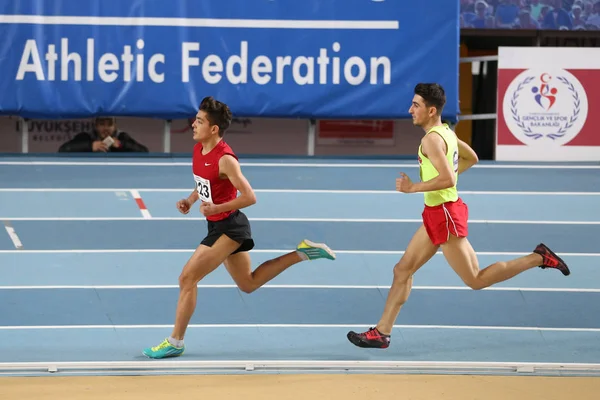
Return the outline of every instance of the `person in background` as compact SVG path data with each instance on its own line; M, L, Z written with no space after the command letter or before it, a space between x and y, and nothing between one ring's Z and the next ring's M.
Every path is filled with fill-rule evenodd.
M563 0L551 0L549 5L553 7L545 16L543 21L541 25L542 29L557 30L571 30L573 26L571 17L567 11L563 6Z
M540 16L542 11L542 8L546 5L540 0L531 0L530 5L530 15L533 20L537 22L540 20Z
M128 133L117 130L115 117L97 117L94 121L94 130L91 132L82 132L60 146L58 152L148 152L147 147L139 143L131 137Z
M519 11L519 15L518 19L514 24L514 28L519 29L526 29L535 30L539 29L539 25L531 15L531 11L529 6L525 6Z
M591 27L595 27L596 29L600 29L600 0L599 0L594 3L594 4L591 15L590 13L586 20L586 26L591 26L587 29L594 29Z
M511 29L516 20L517 20L520 8L519 7L519 0L500 0L495 12L496 20L496 27L500 28L504 28Z

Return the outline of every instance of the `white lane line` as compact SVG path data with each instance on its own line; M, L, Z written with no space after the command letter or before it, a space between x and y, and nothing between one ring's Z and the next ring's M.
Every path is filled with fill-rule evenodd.
M141 209L143 217L7 217L3 219L9 219L13 221L141 221L145 220L160 221L206 221L206 217L151 217L149 212L145 209ZM421 223L423 219L417 218L407 218L403 219L391 218L310 218L296 217L292 218L274 217L249 217L248 220L256 222L320 222L343 223ZM515 224L538 225L600 225L600 221L580 220L500 220L474 219L469 221L470 224Z
M135 190L130 190L130 192L132 196L136 202L144 219L151 219L152 217L150 213L142 199L140 194L139 191Z
M547 327L525 326L481 326L459 325L394 325L394 329L428 329L451 330L492 330L515 331L543 331L566 332L600 332L600 328L561 328ZM202 328L230 329L257 328L280 328L329 329L335 328L354 329L367 328L373 325L372 324L192 324L187 327L194 329ZM62 329L67 330L92 329L169 329L173 327L173 324L158 324L154 325L36 325L14 326L0 326L0 330L58 330Z
M420 168L417 163L407 161L406 163L306 163L298 162L294 163L278 162L240 162L241 167L261 167L284 168ZM37 166L41 165L54 166L135 166L165 167L192 166L191 162L139 162L127 161L123 162L81 161L1 161L0 165L14 165ZM600 169L600 165L590 164L591 165L548 164L477 164L471 168L475 169L558 169L562 170L569 169L586 169L593 170Z
M0 286L0 290L69 290L76 289L99 290L121 290L144 289L179 289L178 285L169 284L159 285L152 285L149 284L145 285L32 285ZM261 287L265 289L347 289L366 290L389 289L390 285L329 285L307 284L268 284ZM512 291L535 292L565 292L588 293L600 293L600 288L551 288L543 287L539 288L531 287L490 287L481 290L486 291ZM448 291L452 290L467 291L472 291L472 289L466 286L413 286L412 289L417 290L443 290ZM198 284L197 287L203 289L237 289L236 284Z
M6 253L11 254L66 254L70 253L75 254L83 254L87 253L91 254L126 253L190 253L195 251L195 249L46 249L28 250L24 249L17 252L16 250L0 250L0 254ZM400 255L405 254L403 250L333 250L338 254L373 255ZM479 256L522 256L530 254L532 252L475 252ZM254 249L249 252L254 253L283 254L288 253L291 249ZM600 257L600 253L573 253L559 252L560 257ZM442 255L441 251L436 254Z
M23 249L23 245L20 239L10 221L5 219L3 222L6 230L13 244L17 250L19 250Z
M192 190L188 188L139 188L135 189L129 188L0 188L0 192L61 192L119 192L135 190L139 192L165 192L188 193ZM366 194L414 196L420 196L423 195L419 193L411 194L402 194L393 190L346 190L342 189L338 190L334 189L254 189L255 192L260 193L323 194L346 194L353 195ZM538 191L482 191L460 190L460 194L471 195L485 195L530 196L600 196L600 192Z

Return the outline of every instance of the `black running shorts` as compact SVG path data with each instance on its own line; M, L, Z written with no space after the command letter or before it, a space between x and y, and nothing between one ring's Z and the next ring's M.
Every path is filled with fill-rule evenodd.
M225 219L218 221L208 221L208 235L202 240L201 244L211 247L219 238L223 234L236 242L240 243L240 247L231 254L234 254L251 250L254 246L254 242L252 238L250 224L246 215L242 211L236 210Z

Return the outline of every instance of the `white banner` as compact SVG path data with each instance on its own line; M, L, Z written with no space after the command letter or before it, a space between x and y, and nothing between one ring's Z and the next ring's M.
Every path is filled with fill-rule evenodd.
M600 161L600 136L597 129L600 124L600 48L579 48L519 47L519 48L499 48L496 154L496 160L519 161Z

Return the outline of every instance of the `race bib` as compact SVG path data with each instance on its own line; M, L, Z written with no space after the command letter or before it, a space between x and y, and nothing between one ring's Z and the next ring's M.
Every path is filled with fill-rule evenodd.
M458 173L459 167L459 158L458 149L454 151L453 158L453 168L455 173Z
M194 174L194 179L196 183L196 189L199 195L200 199L204 202L208 202L212 203L211 189L209 180L208 180Z

